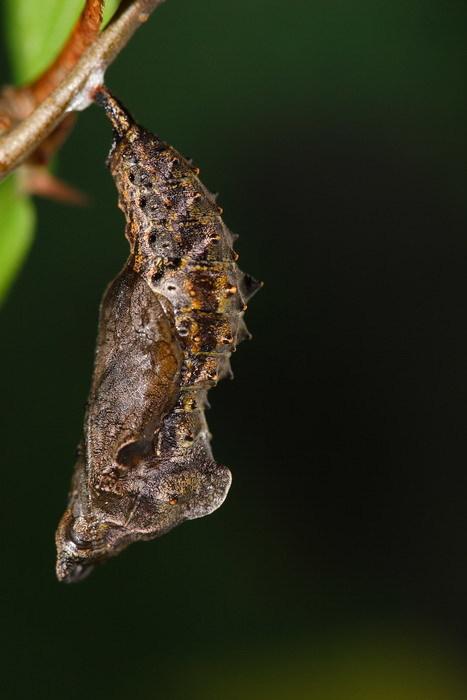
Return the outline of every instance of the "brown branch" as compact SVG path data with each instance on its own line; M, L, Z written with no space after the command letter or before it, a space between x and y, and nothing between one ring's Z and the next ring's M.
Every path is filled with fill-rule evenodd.
M95 40L99 33L103 11L104 0L86 0L85 5L71 33L57 56L46 70L30 84L19 87L6 86L0 94L0 131L8 131L30 115L34 110L61 82L77 63L85 51ZM21 165L20 188L28 193L51 198L73 204L84 204L85 196L54 177L45 166L67 138L76 120L74 113L69 113L33 151Z
M44 73L31 84L29 88L37 105L41 102L55 89L77 62L84 52L94 41L99 33L103 11L104 0L88 0L71 34L57 57Z
M24 161L28 156L66 116L70 111L84 109L90 102L90 92L103 82L104 71L110 65L127 43L137 29L164 0L124 0L108 27L101 33L58 87L35 109L33 113L12 130L0 137L0 179L2 179Z
M86 0L85 6L69 37L60 52L49 67L31 83L19 87L7 86L3 87L0 93L0 131L7 131L29 116L35 109L60 83L72 69L81 57L84 52L95 40L99 33L102 17L103 7L105 0Z

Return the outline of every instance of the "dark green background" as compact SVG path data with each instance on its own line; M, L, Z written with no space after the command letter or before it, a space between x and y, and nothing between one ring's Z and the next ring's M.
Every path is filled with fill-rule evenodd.
M217 460L229 465L235 477L228 501L214 516L185 525L157 542L135 546L76 586L59 585L54 578L54 529L64 506L90 378L99 297L128 254L114 188L104 163L111 139L110 127L96 107L84 113L60 157L60 175L93 196L90 208L78 209L38 201L39 224L34 249L1 314L1 632L4 644L0 677L6 698L169 698L175 700L310 698L333 700L466 699L463 675L467 626L467 405L466 3L442 0L306 0L270 1L167 0L108 71L107 83L141 122L197 161L207 186L220 194L227 224L238 233L242 267L266 282L246 314L255 341L242 345L232 361L236 379L214 390L209 418Z

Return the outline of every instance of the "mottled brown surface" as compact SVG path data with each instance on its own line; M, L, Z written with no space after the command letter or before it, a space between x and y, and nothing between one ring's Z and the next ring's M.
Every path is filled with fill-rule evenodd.
M199 180L196 170L175 150L139 126L107 91L101 90L96 99L102 103L114 127L115 139L108 162L119 193L119 205L126 217L126 234L132 252L122 272L110 285L102 301L94 373L85 422L83 441L76 466L69 504L57 530L57 573L59 580L77 581L89 572L93 564L114 555L133 541L156 538L185 520L207 515L222 504L231 482L230 470L213 462L204 412L207 390L230 373L229 355L248 333L242 318L248 300L259 284L237 268L232 235L223 223L216 201Z

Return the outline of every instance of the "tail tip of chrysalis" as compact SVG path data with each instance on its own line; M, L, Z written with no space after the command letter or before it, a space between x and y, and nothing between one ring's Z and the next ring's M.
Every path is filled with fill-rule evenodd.
M123 106L104 85L101 85L94 90L93 98L96 103L104 109L114 129L118 136L123 137L132 125L134 123L132 118L128 111Z

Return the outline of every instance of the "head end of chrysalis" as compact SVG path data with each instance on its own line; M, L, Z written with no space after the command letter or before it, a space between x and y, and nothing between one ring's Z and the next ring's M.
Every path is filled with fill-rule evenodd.
M134 123L134 121L129 113L104 85L100 85L94 92L94 100L99 106L103 107L118 137L123 138L127 132Z

